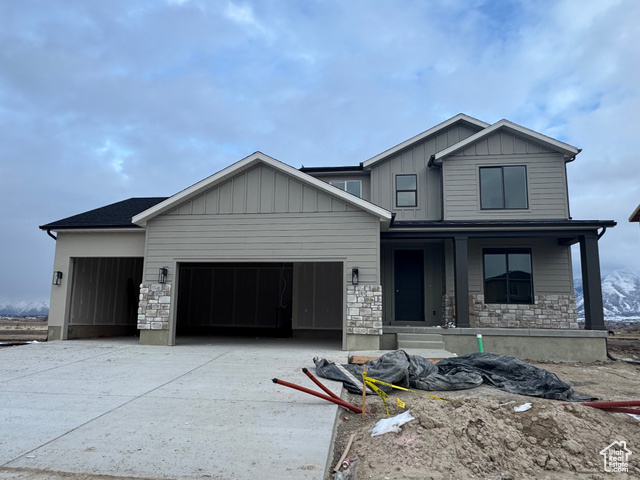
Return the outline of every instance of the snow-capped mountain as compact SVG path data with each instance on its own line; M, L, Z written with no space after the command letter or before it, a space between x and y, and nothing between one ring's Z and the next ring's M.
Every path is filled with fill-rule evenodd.
M640 272L624 269L619 269L603 277L602 282L602 287L604 314L605 318L610 319L615 319L640 318ZM584 304L582 282L580 278L574 279L578 318L584 318Z
M0 315L17 316L41 316L48 315L49 309L49 303L46 301L38 301L28 302L24 301L18 302L4 302L0 301Z

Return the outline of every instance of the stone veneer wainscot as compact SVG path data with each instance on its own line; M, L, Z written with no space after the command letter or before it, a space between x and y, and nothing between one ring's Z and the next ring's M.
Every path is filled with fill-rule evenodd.
M161 284L155 283L153 284L141 284L140 289L137 323L138 330L169 330L169 315L171 303L171 284Z
M576 302L574 295L535 295L533 304L484 304L484 295L471 295L472 302L470 315L471 327L527 328L550 329L578 329Z
M379 285L347 285L347 334L374 335L382 335L382 287Z

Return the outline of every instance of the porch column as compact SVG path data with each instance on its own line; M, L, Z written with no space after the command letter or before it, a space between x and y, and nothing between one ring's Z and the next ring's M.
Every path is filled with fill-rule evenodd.
M470 328L469 315L469 293L468 270L468 235L455 235L453 239L454 247L454 263L455 267L454 271L455 281L455 312L456 324L458 328Z
M602 297L601 280L597 232L594 232L580 237L580 249L585 317L585 330L604 330L603 303Z

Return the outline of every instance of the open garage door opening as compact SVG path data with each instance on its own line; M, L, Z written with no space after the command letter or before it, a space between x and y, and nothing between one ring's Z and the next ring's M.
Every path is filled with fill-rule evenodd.
M70 315L67 334L68 339L137 335L137 314L139 291L143 270L143 258L113 257L78 257L73 259Z
M249 263L179 263L179 274L176 336L229 335L281 337L314 336L341 336L343 311L342 282L342 262L318 262L292 263L253 262Z

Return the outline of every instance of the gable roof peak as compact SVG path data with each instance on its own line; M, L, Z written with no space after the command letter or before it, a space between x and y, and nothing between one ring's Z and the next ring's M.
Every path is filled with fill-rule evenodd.
M563 154L566 162L573 161L576 155L580 153L581 149L561 141L555 139L525 127L506 119L502 119L475 134L468 137L433 155L430 164L439 161L448 156L458 152L471 145L499 131L503 130L509 133L520 136Z
M285 175L292 177L301 182L342 200L349 204L379 217L382 223L389 223L391 219L391 212L369 202L328 184L261 152L257 151L252 154L234 163L212 175L181 191L152 207L134 216L132 222L140 226L145 226L147 221L170 210L176 206L199 195L208 190L259 164L264 164Z
M463 113L458 114L415 136L410 138L391 148L361 163L364 168L369 168L375 164L415 144L448 128L457 123L463 123L479 129L485 129L491 125Z

